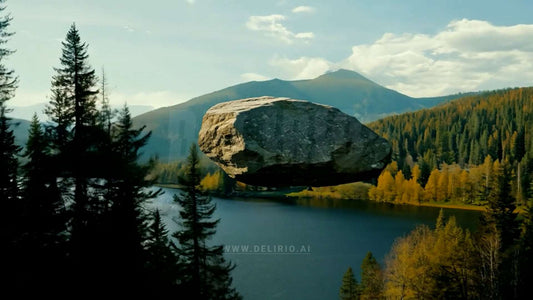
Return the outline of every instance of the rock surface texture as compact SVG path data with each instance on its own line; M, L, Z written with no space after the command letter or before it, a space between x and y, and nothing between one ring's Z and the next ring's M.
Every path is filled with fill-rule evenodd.
M354 118L333 107L300 100L269 97L265 96L232 101L218 104L210 108L204 115L198 141L200 149L229 175L237 180L248 184L264 186L326 186L376 178L390 160L391 148L390 144Z

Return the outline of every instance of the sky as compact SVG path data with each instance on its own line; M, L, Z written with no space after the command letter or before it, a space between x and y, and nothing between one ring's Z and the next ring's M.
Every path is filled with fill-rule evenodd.
M51 78L59 64L61 45L71 24L75 22L83 41L88 43L89 63L100 74L104 68L109 83L111 103L119 105L125 102L132 105L170 106L210 92L243 82L276 78L287 80L310 79L339 68L353 70L380 84L413 97L439 96L453 93L533 85L533 1L525 0L485 1L475 0L326 0L276 0L272 1L232 0L6 0L6 11L14 18L9 29L15 33L6 46L17 51L4 63L15 70L19 78L19 88L10 105L21 106L49 101Z

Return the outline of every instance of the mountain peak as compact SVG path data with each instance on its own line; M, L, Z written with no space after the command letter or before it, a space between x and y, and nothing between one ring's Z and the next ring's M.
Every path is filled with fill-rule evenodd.
M339 69L337 70L328 72L318 77L334 78L341 79L362 79L370 81L370 80L358 73L354 71L345 69Z

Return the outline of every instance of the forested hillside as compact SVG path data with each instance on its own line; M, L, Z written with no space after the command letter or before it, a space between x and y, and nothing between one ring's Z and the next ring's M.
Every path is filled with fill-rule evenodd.
M465 97L437 107L385 118L369 124L370 128L390 141L393 145L393 162L379 177L377 187L370 190L370 198L379 201L410 202L431 201L456 201L479 204L484 204L499 178L510 185L511 195L522 205L530 195L533 165L533 88L517 88L489 92L474 96Z

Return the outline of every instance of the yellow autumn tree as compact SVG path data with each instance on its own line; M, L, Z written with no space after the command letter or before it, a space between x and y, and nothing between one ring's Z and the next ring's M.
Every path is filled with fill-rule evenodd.
M444 164L441 171L440 172L437 182L437 187L436 200L440 202L443 202L449 200L448 193L448 186L449 180L448 165Z
M396 196L395 185L395 180L391 174L388 170L384 170L378 178L378 183L376 187L372 187L369 191L369 197L371 200L383 202L393 202Z
M404 188L405 178L402 171L400 171L402 170L398 171L394 179L395 180L394 187L394 191L395 197L394 201L398 202L402 202L402 197L404 194Z
M206 191L212 192L217 191L221 189L223 185L223 176L220 171L218 171L214 173L213 174L209 173L201 180L200 185L203 190Z
M426 226L419 226L407 236L396 240L386 259L385 282L385 298L390 299L478 299L476 285L479 279L475 259L477 253L476 248L469 232L460 228L453 217L445 222L442 210L437 220L436 229L432 230Z
M411 171L411 178L414 179L415 182L419 182L418 181L421 175L421 171L419 166L417 165L419 164L415 164Z
M439 170L435 169L430 173L430 174L424 190L424 199L427 201L437 201L438 197L438 189L440 174Z

